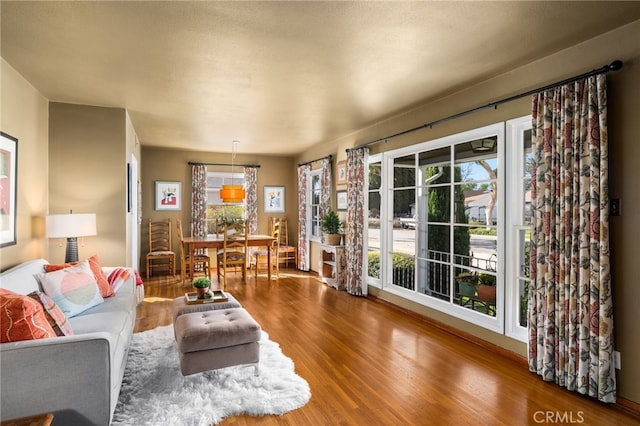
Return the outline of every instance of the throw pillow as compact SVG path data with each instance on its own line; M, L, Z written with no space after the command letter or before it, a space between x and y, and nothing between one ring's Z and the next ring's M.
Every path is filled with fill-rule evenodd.
M87 259L94 275L102 296L104 298L113 296L115 294L113 289L108 282L107 278L101 266L97 255L94 255ZM70 262L72 263L56 264L46 264L44 268L46 272L52 272L79 264L81 262Z
M40 303L44 310L45 317L57 336L72 335L74 334L72 329L65 315L50 297L40 291L35 291L28 294L28 296Z
M88 309L104 302L97 284L96 279L90 267L88 259L76 265L53 272L42 274L40 280L44 292L57 304L67 317L72 317Z
M0 339L1 343L56 337L56 333L49 324L46 319L41 305L30 297L18 294L5 289L0 289L0 330L1 334Z

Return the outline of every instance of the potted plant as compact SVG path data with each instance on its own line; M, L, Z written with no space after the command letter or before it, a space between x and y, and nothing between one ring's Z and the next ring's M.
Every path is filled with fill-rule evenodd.
M330 209L326 214L322 217L321 228L324 234L324 242L329 245L339 245L342 235L343 225L337 213Z
M496 297L496 276L489 274L483 273L478 276L478 284L477 288L478 298L483 301L489 303L495 303Z
M472 272L468 271L463 271L457 275L456 279L458 283L459 287L459 292L461 296L472 297L476 296L476 287L478 280L478 275Z
M197 294L198 299L202 299L206 298L206 294L207 294L211 285L211 280L207 277L199 277L192 281L192 287L196 288Z

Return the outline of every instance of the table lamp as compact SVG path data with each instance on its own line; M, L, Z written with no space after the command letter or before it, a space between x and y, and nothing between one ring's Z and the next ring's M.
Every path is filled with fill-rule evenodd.
M71 212L68 214L47 215L46 220L47 238L67 238L67 242L65 258L65 263L75 262L78 261L78 252L77 237L88 236L94 236L97 234L96 227L96 214L74 214Z

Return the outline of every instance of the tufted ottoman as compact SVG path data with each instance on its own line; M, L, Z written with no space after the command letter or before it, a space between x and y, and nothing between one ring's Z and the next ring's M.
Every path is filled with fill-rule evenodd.
M256 376L258 372L259 352L259 342L261 335L261 328L244 308L228 308L183 314L177 317L174 323L174 331L178 348L181 371L184 376L210 370L243 364L255 364Z
M189 313L232 308L242 308L241 304L236 300L234 296L227 292L224 293L228 300L225 302L205 303L199 304L187 304L184 297L179 297L174 299L172 308L173 318L173 323L175 324L177 318L181 315Z

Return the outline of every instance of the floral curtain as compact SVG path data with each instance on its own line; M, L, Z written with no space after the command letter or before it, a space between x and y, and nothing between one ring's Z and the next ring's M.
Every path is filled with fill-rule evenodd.
M298 258L297 263L298 269L305 271L309 271L310 266L309 255L309 240L307 230L307 189L310 173L310 165L307 164L298 166L298 206L299 210L298 221Z
M191 223L192 221L191 231L193 237L206 237L207 233L206 218L206 210L207 194L206 190L207 186L207 169L206 165L192 165L192 208Z
M529 368L547 381L552 381L570 390L611 403L616 401L616 383L613 356L613 309L610 274L609 234L608 153L606 89L606 77L602 74L533 95L532 103L532 137L534 161L532 176L533 223L531 237L531 278L529 308Z
M346 291L351 295L367 296L367 286L363 278L363 264L365 254L363 250L365 207L364 198L366 193L365 188L366 159L368 154L368 149L364 147L347 151L347 213L345 241L345 250L347 263L346 276Z
M320 217L322 217L329 211L331 207L332 185L332 175L331 156L321 159L321 174L320 178L321 188L321 197L320 201L319 210Z
M257 182L257 167L244 167L244 187L246 192L245 201L245 214L249 229L249 234L256 234L258 227L258 205Z

